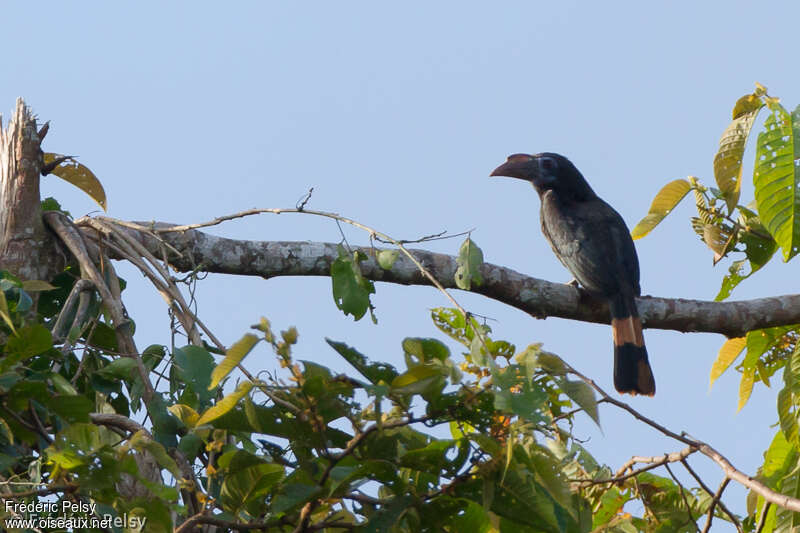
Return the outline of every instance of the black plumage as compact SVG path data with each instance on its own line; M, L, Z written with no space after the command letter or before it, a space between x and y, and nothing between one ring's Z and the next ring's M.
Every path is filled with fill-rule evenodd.
M652 396L655 392L655 383L649 363L635 300L640 293L638 257L628 229L622 217L608 204L597 196L580 172L566 157L553 153L541 153L536 155L516 154L509 156L506 162L492 172L491 176L505 176L523 179L532 183L541 198L541 229L557 257L587 292L608 300L611 317L615 359L614 366L614 385L619 392Z

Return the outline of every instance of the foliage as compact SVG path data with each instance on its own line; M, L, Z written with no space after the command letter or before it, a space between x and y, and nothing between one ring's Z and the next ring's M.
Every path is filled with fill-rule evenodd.
M766 88L756 83L756 90L735 102L730 125L724 130L714 162L714 172L717 188L704 186L696 177L671 182L656 195L649 212L632 231L634 238L642 238L667 216L689 191L693 191L697 213L691 220L691 226L713 253L715 264L728 257L739 257L732 260L716 297L717 302L726 299L739 284L763 268L779 249L785 263L794 258L800 247L800 106L790 113L781 105L779 99L768 95ZM731 366L741 373L738 410L746 404L757 382L770 386L772 375L783 369L783 388L778 392L777 403L780 428L765 456L758 478L772 489L794 497L800 496L800 471L796 468L800 441L798 426L800 411L800 324L749 331L745 337L729 339L723 344L711 369L710 385ZM752 515L743 525L754 528L760 522L762 532L795 531L800 525L800 515L785 510L766 507L763 497L750 493L747 510ZM743 206L740 199L743 159L748 138L759 113L764 107L770 112L756 138L753 177L755 199Z
M107 209L107 201L105 191L101 183L91 170L87 167L75 160L73 156L64 156L59 154L49 153L43 153L44 168L43 175L52 174L73 185L82 190L100 205L104 211Z
M223 523L260 523L269 531L294 531L299 524L327 531L495 531L578 532L604 527L622 531L669 527L669 531L689 531L691 522L675 481L648 473L613 485L599 481L611 476L572 436L572 426L584 422L577 413L583 411L599 424L598 406L591 387L569 377L563 361L534 344L520 351L508 342L492 339L488 327L454 309L433 309L431 318L440 330L465 348L457 363L445 344L438 339L410 337L403 340L404 369L374 361L341 341L328 340L330 347L352 365L357 375L340 375L313 361L296 361L291 350L299 335L293 327L276 334L265 318L230 348L218 364L207 350L191 345L168 352L165 346L149 346L141 356L151 375L164 380L156 402L142 403L143 385L132 358L116 356L113 337L97 333L109 329L95 297L93 319L71 335L83 353L63 349L49 331L75 279L68 271L50 285L30 284L41 291L37 309L22 283L5 272L2 277L2 366L0 370L0 468L3 478L24 482L4 488L4 497L28 503L38 500L39 487L56 498L96 503L103 516L146 518L144 531L167 531L188 518L187 498L195 500ZM237 374L240 362L265 346L274 353L282 372L252 379ZM124 432L102 421L100 413L140 421L146 413L153 422L150 431ZM136 460L145 451L156 462L161 483L143 474ZM707 510L709 501L693 491L684 495L695 517ZM135 480L146 489L135 499L122 493L124 480ZM632 516L624 507L637 499L648 509L644 516ZM182 471L175 457L187 461L191 472Z
M34 503L43 501L80 505L69 517L108 517L118 521L111 530L169 531L207 524L223 529L249 528L267 531L452 532L691 532L701 516L737 521L707 489L684 487L667 467L668 478L654 473L657 460L635 471L630 464L615 472L597 462L572 432L581 424L602 422L596 385L536 343L519 350L461 308L433 308L431 318L443 336L464 348L455 356L441 339L410 336L402 341L403 368L370 358L341 340L326 339L330 348L353 367L353 374L339 374L316 362L294 358L298 332L293 326L277 333L265 317L225 351L198 346L150 346L140 354L121 354L107 311L94 291L78 305L67 303L79 276L69 269L52 281L23 281L0 271L0 488L5 502ZM789 113L762 86L737 101L713 162L717 188L704 186L696 177L670 182L656 195L645 218L633 230L634 239L648 235L691 191L697 210L691 226L713 253L715 263L736 255L716 299L726 299L739 283L761 269L780 248L785 262L797 254L800 229L797 158L799 111ZM800 354L798 325L750 332L723 345L711 370L710 384L731 367L742 373L738 408L744 407L757 381L769 386L774 373L782 369L783 386L778 395L779 427L756 477L771 489L796 498L800 495ZM376 286L361 273L366 254L340 246L330 271L334 304L346 315L376 319L371 298ZM749 494L742 531L795 531L799 515L767 503L761 495ZM105 193L92 173L68 157L44 154L47 170L77 185L105 207ZM469 236L460 247L453 283L464 291L482 283L483 252ZM740 204L743 155L750 132L764 106L772 112L757 138L754 174L755 200L745 206ZM244 363L263 350L273 354L280 371L250 375ZM411 254L396 240L397 249L375 252L380 268L391 270L400 253ZM0 519L31 516L5 504ZM64 512L49 508L37 511L37 518L64 518ZM58 210L58 202L48 199L42 208Z

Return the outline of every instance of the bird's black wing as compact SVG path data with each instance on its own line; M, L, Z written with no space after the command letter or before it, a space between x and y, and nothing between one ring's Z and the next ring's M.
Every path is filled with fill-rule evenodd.
M550 243L556 255L583 287L590 292L611 296L621 293L639 295L639 266L634 246L627 227L621 216L603 200L597 198L584 202L563 203L556 194L549 192L542 196L541 220L543 233Z

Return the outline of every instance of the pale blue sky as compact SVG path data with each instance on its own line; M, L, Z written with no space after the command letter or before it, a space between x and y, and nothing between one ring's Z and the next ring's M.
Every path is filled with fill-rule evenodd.
M23 96L43 120L52 121L45 150L79 155L107 187L111 217L193 223L252 207L291 207L312 185L314 209L335 211L400 238L471 229L487 260L554 282L570 279L539 232L538 197L525 183L489 179L487 174L511 152L557 151L571 157L597 191L632 225L645 213L655 192L667 181L693 174L711 185L713 156L735 100L760 82L792 108L800 101L800 78L795 67L797 4L787 2L777 11L757 10L747 2L596 3L562 2L441 2L393 7L374 2L238 3L179 2L171 3L9 3L3 9L4 62L0 79L0 109L7 118L17 96ZM213 275L199 285L200 316L229 344L263 314L281 329L295 324L301 333L298 356L347 369L321 339L325 336L348 342L371 357L400 361L403 336L439 336L428 318L428 309L448 304L434 289L377 285L378 327L365 320L355 324L334 308L328 279L236 279ZM631 399L633 406L671 428L709 441L738 467L753 475L774 432L777 377L771 391L757 384L750 406L735 414L738 374L725 375L708 393L708 373L723 337L648 330L645 334L658 386L656 399ZM727 266L712 267L710 253L689 229L689 202L638 245L644 294L712 299ZM611 343L609 327L551 319L540 321L480 297L459 293L455 296L471 311L494 318L495 335L523 346L539 341L611 390ZM681 448L619 412L602 407L603 434L587 423L578 429L598 458L616 468L633 454L656 455ZM306 216L266 216L231 223L212 231L232 238L339 241L336 225ZM139 327L138 345L168 342L165 305L140 275L128 270L127 304ZM734 299L796 292L795 264L773 266L735 291ZM91 200L48 177L42 186L76 216L95 210ZM720 470L699 457L692 461L716 487ZM426 248L456 254L459 241L439 241ZM729 503L743 511L744 490L729 488ZM251 365L276 366L266 352L252 355ZM350 243L366 244L366 235L346 229ZM744 197L752 197L752 184L744 184Z

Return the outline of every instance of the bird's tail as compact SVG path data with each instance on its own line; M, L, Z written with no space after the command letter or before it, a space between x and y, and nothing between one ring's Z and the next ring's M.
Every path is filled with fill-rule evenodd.
M643 338L641 323L633 296L620 294L612 298L609 302L612 319L612 329L614 349L614 384L617 391L621 393L638 394L653 396L655 392L655 383Z

